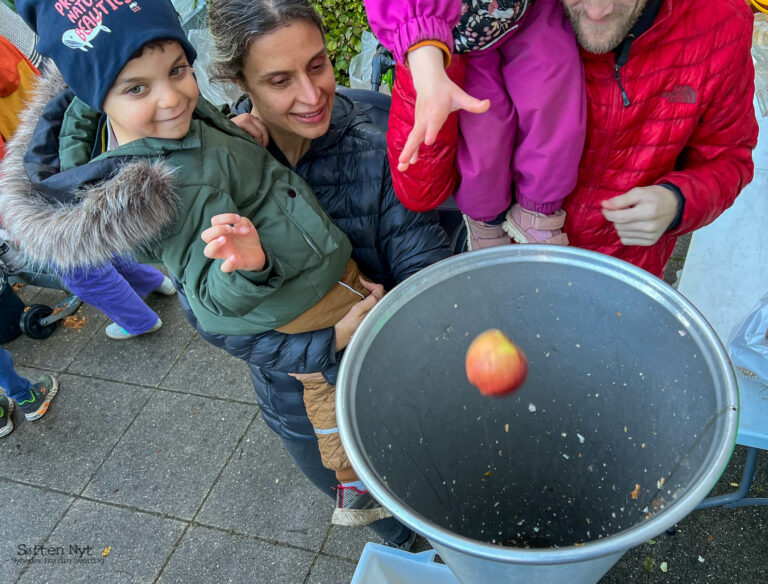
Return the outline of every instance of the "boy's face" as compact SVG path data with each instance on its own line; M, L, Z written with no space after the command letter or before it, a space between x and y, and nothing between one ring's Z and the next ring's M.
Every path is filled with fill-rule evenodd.
M199 94L197 84L185 53L178 42L173 41L156 48L147 48L140 57L130 60L119 74L106 97L102 107L109 117L113 131L120 145L148 137L171 139L181 139L188 133L191 119Z

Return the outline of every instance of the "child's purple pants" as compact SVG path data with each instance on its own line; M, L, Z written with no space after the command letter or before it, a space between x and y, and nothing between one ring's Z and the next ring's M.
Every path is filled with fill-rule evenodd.
M142 334L155 325L159 317L142 299L162 284L164 277L160 271L153 267L139 263L129 257L115 256L110 264L96 268L81 268L65 273L59 274L67 288L85 302L99 309L130 334Z
M490 99L490 109L482 115L459 111L459 136L457 162L462 181L454 199L462 212L477 220L491 220L507 209L514 198L526 209L549 214L560 208L565 198L576 185L578 167L585 139L586 109L583 66L574 34L558 0L538 0L529 10L518 31L510 34L496 46L468 53L464 90L473 97Z

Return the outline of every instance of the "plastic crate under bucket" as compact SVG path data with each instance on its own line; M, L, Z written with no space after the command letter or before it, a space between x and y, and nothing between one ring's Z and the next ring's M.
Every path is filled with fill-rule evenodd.
M374 496L401 521L426 537L462 584L530 582L584 584L597 582L627 550L655 536L685 517L708 494L729 461L736 433L738 397L733 373L720 341L698 311L675 290L648 273L609 256L562 246L512 245L459 255L427 268L391 291L378 303L358 329L343 358L337 386L337 416L343 443L356 471ZM529 360L529 378L520 390L506 398L485 398L465 380L464 359L470 340L487 328L502 328L522 347Z
M417 554L369 542L365 546L350 584L459 584L455 577L447 566L440 564L435 561L436 550L425 551Z
M20 320L25 308L24 304L14 291L4 274L0 274L0 343L8 342L16 338L21 335Z

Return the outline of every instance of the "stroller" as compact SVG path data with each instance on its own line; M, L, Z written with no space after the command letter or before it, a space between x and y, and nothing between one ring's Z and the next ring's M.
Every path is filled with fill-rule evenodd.
M2 329L0 333L0 341L7 342L22 333L33 339L46 339L53 333L58 322L71 315L80 307L82 301L71 293L53 307L43 304L35 304L25 307L12 288L13 284L22 284L54 289L66 290L60 279L51 273L36 268L4 237L4 233L0 230L0 290L2 297L0 301L0 315L2 315Z

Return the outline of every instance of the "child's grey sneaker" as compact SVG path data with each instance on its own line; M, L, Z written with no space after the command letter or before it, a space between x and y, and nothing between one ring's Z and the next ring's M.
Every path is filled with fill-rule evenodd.
M148 334L159 330L163 323L159 317L158 320L153 327L143 333L133 334L126 331L116 323L112 323L106 327L105 332L107 337L114 340L127 340L144 334Z
M337 499L336 508L333 513L331 522L335 525L354 527L363 526L375 521L393 516L390 512L379 504L367 491L362 491L353 486L346 487L339 485L337 489Z
M0 396L0 437L4 437L12 432L14 427L12 419L12 415L14 410L14 401L4 396Z
M40 381L32 385L30 389L30 398L18 401L18 404L24 412L26 420L31 421L36 420L43 416L47 411L51 401L56 395L58 388L58 382L56 378L50 375L44 375L40 377Z
M166 296L171 296L176 294L176 290L170 278L164 277L163 281L160 286L153 290L153 292Z

